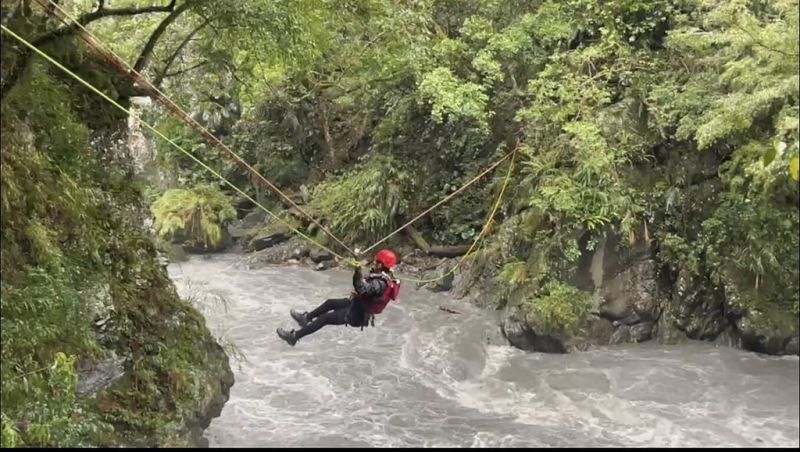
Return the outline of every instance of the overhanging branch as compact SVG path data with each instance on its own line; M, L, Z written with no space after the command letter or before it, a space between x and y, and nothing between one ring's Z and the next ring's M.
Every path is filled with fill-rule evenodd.
M169 4L165 6L155 6L136 8L131 7L106 9L103 1L100 3L97 10L81 15L77 20L78 24L75 23L55 29L31 41L36 47L50 42L58 38L70 35L79 29L79 25L85 26L90 23L105 17L116 16L131 16L149 13L168 12L172 12L175 8L176 0L170 0ZM48 0L36 0L38 4L44 8L48 7Z
M187 0L182 5L175 9L165 18L162 21L153 32L144 47L133 67L133 71L140 72L148 65L150 57L151 56L156 44L167 29L183 12L187 10L190 4Z
M154 87L155 86L159 88L168 71L176 59L183 49L199 31L209 24L209 20L205 20L204 22L189 33L166 60L164 60L164 65L162 70L158 72L153 82Z

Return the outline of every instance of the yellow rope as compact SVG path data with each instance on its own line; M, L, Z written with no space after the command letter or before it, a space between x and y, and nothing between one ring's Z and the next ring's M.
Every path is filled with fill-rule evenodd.
M362 254L368 252L401 231L421 218L425 215L453 198L485 175L492 171L504 161L511 156L516 150L510 152L484 170L458 189L418 215L398 228L394 231L367 248L361 251Z
M428 283L438 281L455 272L458 267L468 258L479 242L488 230L493 221L494 216L500 204L512 175L517 149L515 149L512 154L507 174L499 194L489 215L480 233L473 242L471 246L461 259L456 264L451 270L437 277L426 279L403 278L401 279L416 283Z
M9 29L4 25L0 25L2 30L63 71L113 105L130 116L133 116L139 123L147 128L193 160L247 199L263 210L268 214L285 225L291 230L315 245L336 257L343 260L347 259L295 228L284 219L269 210L255 200L237 187L220 174L180 146L171 139L160 132L153 126L140 119L123 106L85 80L62 65L45 53L26 40Z
M75 24L82 32L81 36L86 43L107 59L111 59L112 65L125 66L128 75L136 82L140 82L157 94L156 96L151 95L154 99L168 104L163 106L169 110L171 106L178 112L177 116L189 125L194 127L207 141L211 141L212 146L221 148L228 153L249 172L258 179L264 182L267 186L300 212L307 217L318 227L351 254L355 257L355 252L345 244L329 230L293 201L284 193L257 171L236 153L203 126L159 89L152 84L114 52L106 48L99 39L56 3L51 0L36 0L37 4L52 16L56 16L61 22L68 26L67 22L63 17L59 17L55 14L56 10ZM44 4L44 1L48 1L50 6Z
M269 182L232 150L196 121L157 87L151 84L137 71L130 66L112 50L106 48L99 39L82 24L52 0L36 0L37 4L50 14L57 17L61 22L68 26L66 18L73 23L95 43L85 39L89 45L99 51L107 53L129 69L129 74L135 74L142 82L146 84L187 119L206 133L221 147L229 153L249 170L272 186ZM503 161L509 157L511 153L509 153L454 192L385 237L358 253L362 255L368 252L398 233L423 216L451 199L498 166ZM355 256L356 253L307 213L290 201L291 204L304 214L324 232L330 236L350 253ZM273 186L281 196L288 200L288 196ZM347 258L348 263L355 264L355 260ZM58 17L55 13L56 9L64 17ZM49 2L49 7L43 3Z

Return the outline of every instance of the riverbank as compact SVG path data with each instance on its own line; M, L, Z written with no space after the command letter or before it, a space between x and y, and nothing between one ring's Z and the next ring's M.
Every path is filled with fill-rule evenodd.
M289 309L307 309L326 297L347 294L350 274L345 268L318 272L307 266L267 266L248 270L239 255L224 253L191 257L188 261L171 264L168 271L182 297L196 299L213 332L236 344L243 357L230 359L237 379L221 415L214 419L205 433L211 447L742 447L798 447L798 358L766 356L697 341L678 346L661 345L654 342L603 346L572 354L529 353L486 338L499 324L499 314L448 295L407 287L398 303L392 303L371 328L327 327L289 347L275 335L275 328L294 326ZM455 315L438 309L441 304L460 312Z
M654 255L645 247L634 248L627 252L619 252L615 242L620 239L610 233L594 250L585 250L580 258L581 266L569 282L591 294L589 308L573 331L548 331L530 311L526 312L515 299L525 294L511 294L497 277L497 272L486 263L486 253L479 253L465 260L454 273L450 271L463 259L430 256L407 244L395 248L400 260L395 272L402 278L409 278L408 283L431 292L441 292L459 300L465 300L477 306L500 312L498 327L505 342L522 350L551 353L582 351L601 346L654 341L660 344L680 344L696 340L771 355L798 355L798 329L764 331L753 329L753 322L740 312L733 312L725 294L702 286L700 282L678 277L670 281ZM325 271L340 266L336 259L327 252L316 250L300 238L281 233L260 237L241 234L236 234L240 240L230 249L240 254L241 263L251 270L282 265ZM413 283L412 279L437 280L425 283ZM261 224L250 224L251 231L263 228Z

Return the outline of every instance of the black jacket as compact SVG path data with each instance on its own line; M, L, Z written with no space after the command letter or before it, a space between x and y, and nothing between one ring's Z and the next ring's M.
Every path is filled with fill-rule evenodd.
M361 268L360 266L355 269L353 277L353 285L357 294L369 299L370 300L378 298L383 294L387 286L386 282L380 278L376 278L368 280L363 277Z

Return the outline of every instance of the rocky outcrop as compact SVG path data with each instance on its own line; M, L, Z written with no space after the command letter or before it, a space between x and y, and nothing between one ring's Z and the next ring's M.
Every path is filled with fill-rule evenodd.
M529 316L523 316L520 311L512 308L504 310L501 323L501 330L510 343L516 347L527 351L549 353L567 353L577 350L587 350L593 346L610 344L612 337L615 333L611 323L606 320L595 317L588 319L578 334L548 333L538 325L536 319Z
M545 335L533 319L506 308L501 319L501 330L511 344L524 350L557 353L585 349L597 345L609 345L657 340L661 343L674 344L690 340L712 341L720 345L742 348L769 354L798 354L798 328L756 328L757 322L750 321L747 314L732 307L735 293L728 289L717 288L707 277L691 275L684 271L673 271L659 263L657 253L642 241L631 246L620 244L620 237L610 231L591 251L584 244L578 270L569 283L594 294L596 308L574 336ZM492 281L494 264L488 263L488 271L473 271L476 262L469 262L455 274L453 280L439 286L432 282L423 286L431 291L452 290L455 296L486 306L504 303L509 294L499 290ZM440 270L439 265L424 276L436 276ZM440 267L451 268L454 262Z
M287 241L290 239L290 234L283 232L278 232L261 236L257 236L250 240L246 249L248 252L259 251Z
M254 252L248 254L243 258L248 268L253 269L263 268L264 266L281 264L286 263L301 263L304 259L308 257L311 251L309 245L301 238L294 236L285 242Z
M517 312L508 310L504 315L502 322L502 331L505 336L512 345L523 350L550 353L566 353L568 350L568 345L563 338L555 337L550 335L538 334L528 319L522 316Z
M318 264L324 262L333 260L334 256L329 252L324 250L318 249L312 249L308 255L312 262Z

